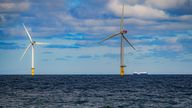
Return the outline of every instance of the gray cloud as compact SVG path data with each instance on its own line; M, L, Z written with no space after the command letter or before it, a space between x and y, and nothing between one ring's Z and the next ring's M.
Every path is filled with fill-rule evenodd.
M0 49L6 49L4 50L9 49L18 49L23 48L16 43L12 42L0 42Z
M192 38L190 37L181 37L177 39L177 42L181 44L183 48L183 50L188 52L192 52ZM191 36L192 36L192 35L191 34Z
M44 48L51 48L62 49L75 48L76 49L77 48L81 48L79 46L73 45L60 45L56 44L54 45L53 43L52 45L48 45Z
M64 58L56 58L55 61L66 61L68 59Z
M82 55L77 57L77 58L84 59L88 59L93 57L89 55Z
M29 2L21 1L19 2L2 2L0 5L0 13L15 13L22 12L28 10L30 6Z
M45 52L42 53L44 54L53 54L53 52L47 51Z

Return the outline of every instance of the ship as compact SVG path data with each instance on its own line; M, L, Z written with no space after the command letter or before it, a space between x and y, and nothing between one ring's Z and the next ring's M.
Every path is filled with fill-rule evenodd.
M148 72L133 72L133 75L148 75Z

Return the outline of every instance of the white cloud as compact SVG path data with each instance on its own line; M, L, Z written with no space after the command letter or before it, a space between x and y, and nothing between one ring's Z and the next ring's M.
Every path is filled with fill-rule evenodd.
M156 8L162 9L177 8L180 6L182 6L186 4L187 2L187 0L146 0L145 3L148 7L149 6Z
M149 6L141 5L140 4L130 5L125 4L125 10L124 12L125 16L130 17L144 18L151 19L166 19L170 17L162 10L156 9ZM122 7L122 3L121 3L117 0L111 0L108 5L108 9L115 13L116 15L121 16Z
M0 15L0 23L7 21L6 20L4 16L2 15Z
M162 46L157 46L155 49L158 51L170 51L179 52L183 50L183 49L182 45L172 45L168 46L166 45L160 45Z
M192 17L192 15L184 15L182 16L176 17L175 19L182 21L191 21ZM173 17L173 19L174 19L174 18Z
M0 9L2 9L0 11L6 12L10 12L15 11L13 12L17 11L16 12L24 11L28 9L29 9L30 4L28 2L14 3L9 2L5 3L1 3L0 5Z
M61 14L57 16L60 22L61 21L64 25L68 25L70 26L77 32L81 32L90 33L95 34L93 33L109 32L117 30L118 30L120 29L116 26L118 25L119 27L119 19L78 19L68 14Z
M156 22L151 20L146 20L134 18L128 18L124 20L126 26L127 23L127 25L131 24L136 25L147 25L156 24Z
M164 22L160 23L157 25L155 25L149 29L158 30L190 30L192 27L192 25L190 23L182 22L167 22L163 23Z

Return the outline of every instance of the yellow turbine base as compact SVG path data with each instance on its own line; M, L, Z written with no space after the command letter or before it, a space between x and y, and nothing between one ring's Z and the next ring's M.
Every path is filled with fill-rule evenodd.
M31 68L31 75L34 76L35 70L35 68Z
M120 69L120 74L123 78L124 74L124 66L121 66Z

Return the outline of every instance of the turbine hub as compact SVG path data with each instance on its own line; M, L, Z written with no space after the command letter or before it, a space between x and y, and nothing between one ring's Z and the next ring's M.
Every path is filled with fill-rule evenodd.
M123 30L119 33L124 34L128 33L127 32L127 30Z
M33 40L32 45L35 45L36 42L34 41Z

